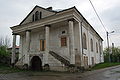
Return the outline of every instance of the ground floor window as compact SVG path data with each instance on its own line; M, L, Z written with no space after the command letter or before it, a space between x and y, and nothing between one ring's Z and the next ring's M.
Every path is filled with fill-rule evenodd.
M91 57L92 63L93 66L94 64L94 57Z
M45 51L46 45L46 41L44 40L40 40L40 51Z
M84 62L85 66L88 66L88 57L86 56L84 56Z

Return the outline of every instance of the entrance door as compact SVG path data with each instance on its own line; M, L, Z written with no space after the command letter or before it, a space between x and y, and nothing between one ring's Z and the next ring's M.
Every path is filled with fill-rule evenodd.
M42 70L42 63L41 59L37 56L34 56L31 60L31 69L34 70Z

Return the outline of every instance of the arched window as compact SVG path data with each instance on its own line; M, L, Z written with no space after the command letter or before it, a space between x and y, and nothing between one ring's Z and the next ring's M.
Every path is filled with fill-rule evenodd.
M35 20L36 22L39 18L39 12L37 10L35 13Z
M96 53L98 53L98 43L96 41Z
M87 45L86 34L84 32L83 37L83 48L86 49L87 49Z
M34 15L33 13L32 20L33 22L34 20Z
M93 53L93 40L91 38L91 50Z
M40 12L40 16L39 16L41 20L42 16L42 12Z

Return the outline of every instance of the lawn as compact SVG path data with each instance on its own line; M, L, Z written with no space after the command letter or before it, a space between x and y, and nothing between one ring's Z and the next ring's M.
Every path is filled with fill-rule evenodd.
M17 72L23 71L21 70L16 68L12 68L9 66L4 64L0 64L0 74L4 74Z
M91 69L93 70L105 68L115 66L120 65L120 63L99 63L101 64L97 64Z

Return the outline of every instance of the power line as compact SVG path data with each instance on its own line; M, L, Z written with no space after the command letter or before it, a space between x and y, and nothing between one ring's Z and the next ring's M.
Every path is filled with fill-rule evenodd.
M108 32L105 27L103 23L96 10L91 0L88 1L91 3L91 4L99 20L103 27L106 32Z

